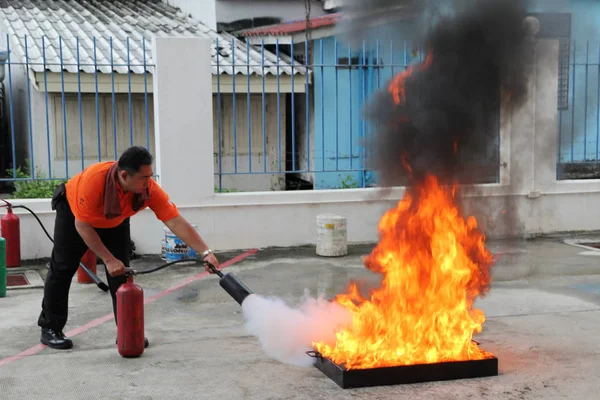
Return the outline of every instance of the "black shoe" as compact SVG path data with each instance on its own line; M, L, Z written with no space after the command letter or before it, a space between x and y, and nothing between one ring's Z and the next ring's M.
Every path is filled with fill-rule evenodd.
M73 343L70 339L66 337L62 331L57 331L50 329L46 328L42 328L41 336L40 340L42 344L46 345L51 348L56 349L69 349L73 347Z
M147 338L145 336L144 340L145 346L143 347L148 348L149 344L149 342ZM118 344L118 337L115 341L115 344Z

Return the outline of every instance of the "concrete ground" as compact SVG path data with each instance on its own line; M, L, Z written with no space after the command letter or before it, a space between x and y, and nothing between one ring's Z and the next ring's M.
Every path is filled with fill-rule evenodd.
M115 343L116 332L109 295L92 285L73 284L70 299L70 318L65 331L74 339L75 347L67 351L56 351L39 345L39 329L36 324L43 289L10 290L6 298L0 299L0 398L5 399L330 399L590 399L597 398L600 387L600 347L598 343L600 327L600 250L564 244L560 238L530 241L492 241L488 247L501 257L493 271L494 282L489 296L478 303L488 317L483 332L476 337L482 347L499 357L500 376L480 379L343 390L315 368L284 365L267 357L256 339L245 332L241 309L218 284L218 277L203 275L200 265L181 265L135 278L145 291L146 333L151 343L141 358L126 359L119 356ZM261 250L228 267L225 271L233 272L257 293L278 296L292 303L297 302L307 287L313 294L324 293L330 296L345 288L349 279L368 276L361 263L361 257L369 252L371 246L354 246L347 257L332 259L316 258L313 248ZM144 258L133 263L140 269L155 265L160 259ZM241 252L219 255L222 261L238 256Z

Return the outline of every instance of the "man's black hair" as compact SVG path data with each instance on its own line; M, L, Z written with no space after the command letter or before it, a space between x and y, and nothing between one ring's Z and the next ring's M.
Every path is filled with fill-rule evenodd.
M152 165L153 161L153 157L147 149L143 147L139 146L133 146L124 151L120 157L118 161L118 166L119 170L124 170L130 175L134 175L139 172L142 166L147 165Z

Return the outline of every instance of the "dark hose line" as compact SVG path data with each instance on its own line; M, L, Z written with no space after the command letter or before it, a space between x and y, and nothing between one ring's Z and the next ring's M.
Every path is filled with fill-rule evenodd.
M181 259L170 262L164 264L147 270L141 271L130 269L127 271L137 275L151 273L162 269L181 262L189 262L191 259ZM38 222L43 230L50 241L54 243L54 241L41 221L34 211L27 207L23 205L12 205L12 208L21 208L25 209L31 213L35 218ZM217 271L222 277L222 274L211 265L213 270Z

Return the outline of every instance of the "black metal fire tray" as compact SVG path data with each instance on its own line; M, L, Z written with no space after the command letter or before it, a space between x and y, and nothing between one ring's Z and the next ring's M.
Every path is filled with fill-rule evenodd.
M390 367L381 367L365 369L353 369L349 370L333 362L316 351L310 351L306 353L316 359L315 366L343 389L417 383L486 377L498 375L498 358L492 357L480 360L455 361L426 364L405 365Z

